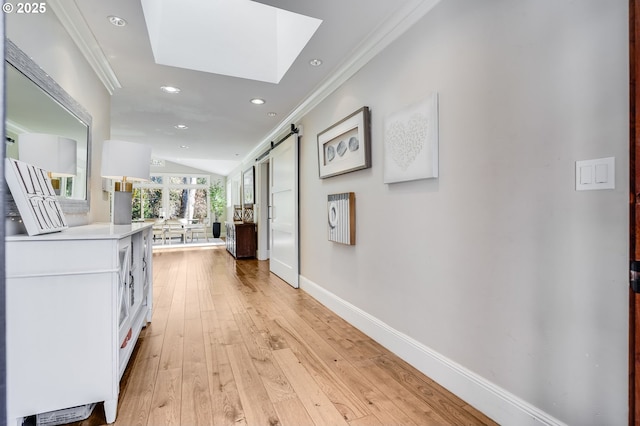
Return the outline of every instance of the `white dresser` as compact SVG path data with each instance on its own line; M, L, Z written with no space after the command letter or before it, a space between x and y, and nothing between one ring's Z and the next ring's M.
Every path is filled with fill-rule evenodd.
M120 381L141 330L152 318L152 224L117 225L93 224L68 229L62 232L37 236L11 236L6 238L6 273L7 425L21 424L24 416L104 401L106 421L115 422Z

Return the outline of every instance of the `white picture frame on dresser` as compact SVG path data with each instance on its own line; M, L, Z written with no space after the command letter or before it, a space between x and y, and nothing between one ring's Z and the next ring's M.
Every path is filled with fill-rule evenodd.
M107 423L113 423L116 418L120 379L128 363L141 330L151 321L153 292L152 276L152 223L127 225L95 224L69 228L63 232L33 236L19 235L6 237L6 284L7 406L8 426L20 425L26 416L103 401Z

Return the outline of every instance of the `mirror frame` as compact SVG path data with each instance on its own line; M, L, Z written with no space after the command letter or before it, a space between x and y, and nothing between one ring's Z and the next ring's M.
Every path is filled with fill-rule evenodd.
M63 198L58 198L65 214L79 214L88 213L90 209L90 199L92 131L92 117L87 110L72 97L51 77L27 55L8 38L5 38L5 62L14 67L28 78L53 99L77 118L87 125L87 152L86 195L85 200L75 200ZM7 216L19 216L18 210L9 192L7 191L9 201L6 212Z

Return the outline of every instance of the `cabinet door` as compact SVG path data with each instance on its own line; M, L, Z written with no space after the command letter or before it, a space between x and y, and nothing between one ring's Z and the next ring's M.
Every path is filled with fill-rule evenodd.
M126 337L129 330L131 307L131 293L130 284L132 283L131 268L132 250L130 238L125 238L119 241L118 248L118 310L119 342L121 345L126 343Z
M237 258L248 257L255 257L256 247L256 239L255 224L241 224L236 226L235 240L236 248L235 253Z
M235 258L236 254L236 231L235 224L227 223L226 226L226 248Z
M130 313L133 321L141 306L143 297L144 269L143 260L145 252L143 233L137 233L131 236L131 264L129 288L130 293L129 298L129 305Z
M150 288L150 284L152 280L151 271L151 256L152 244L151 240L152 236L151 232L144 231L135 234L131 236L131 253L128 289L129 293L129 312L133 322L141 309L148 304L147 298Z
M152 264L151 260L152 252L152 232L143 232L142 235L142 265L142 297L147 298L149 294L149 288L152 278ZM146 304L144 299L141 303Z
M152 318L153 298L153 288L152 284L153 278L153 261L152 257L153 255L152 251L153 247L153 234L151 228L147 231L142 233L143 237L143 252L142 263L143 275L142 288L143 286L142 295L142 301L143 309L145 312L145 316L146 322L151 322Z

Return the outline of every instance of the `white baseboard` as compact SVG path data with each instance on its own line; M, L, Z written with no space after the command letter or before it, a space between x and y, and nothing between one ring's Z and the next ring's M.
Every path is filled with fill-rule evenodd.
M565 424L516 396L406 335L392 328L383 322L325 289L303 276L299 278L300 288L357 328L435 381L495 421L503 425L534 426L546 425L565 426Z
M258 249L257 251L257 255L256 256L258 260L266 260L270 259L270 250L262 250Z

